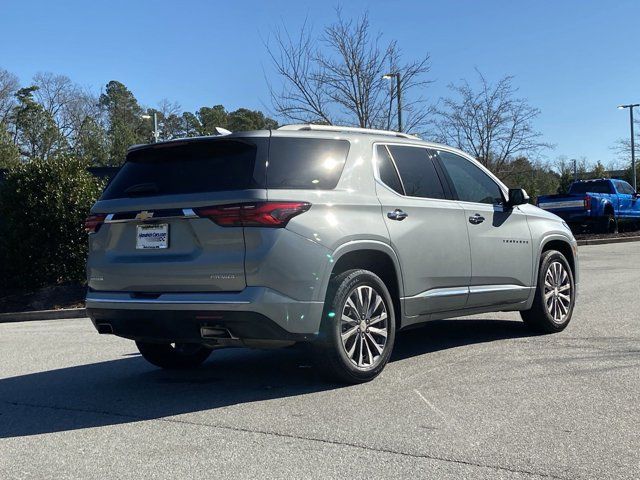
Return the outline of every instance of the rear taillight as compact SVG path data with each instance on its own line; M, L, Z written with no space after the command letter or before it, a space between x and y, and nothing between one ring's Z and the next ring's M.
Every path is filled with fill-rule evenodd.
M584 199L584 207L586 210L590 210L591 208L591 197L588 195L586 195Z
M92 233L96 233L104 222L106 215L104 214L94 214L88 216L85 221L84 226L86 232L90 234Z
M256 203L248 203L196 208L194 210L198 216L209 218L217 224L224 227L239 226L249 227L253 226L260 227L270 227L277 228L286 226L290 219L308 210L312 204L305 202L258 202Z

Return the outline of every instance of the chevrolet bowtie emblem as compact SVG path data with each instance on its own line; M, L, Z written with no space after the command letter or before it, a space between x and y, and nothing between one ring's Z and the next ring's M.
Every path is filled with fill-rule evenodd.
M136 213L135 219L138 220L147 220L153 217L154 213L155 212L143 211L142 211L137 214Z

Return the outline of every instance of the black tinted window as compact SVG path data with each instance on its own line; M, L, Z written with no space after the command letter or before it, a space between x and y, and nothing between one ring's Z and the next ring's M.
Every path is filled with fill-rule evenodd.
M484 172L470 161L458 155L442 151L438 151L441 162L450 179L459 200L468 202L494 204L503 202L502 191L496 182Z
M445 198L444 191L434 166L430 158L426 149L417 147L389 146L389 149L398 169L407 196L423 197L440 199Z
M103 194L102 199L208 192L254 188L264 185L264 155L267 149L267 139L229 139L225 140L191 141L156 145L129 152L125 163Z
M609 194L614 193L611 186L610 182L606 180L600 181L578 182L571 185L570 192L572 194L598 193Z
M400 194L404 194L398 173L388 152L386 146L379 145L376 147L377 153L376 160L378 164L378 168L380 180L386 185L395 191Z
M349 142L345 140L337 140L306 138L295 138L273 137L271 141L267 171L267 187L275 189L331 189L335 188L340 178L349 150Z

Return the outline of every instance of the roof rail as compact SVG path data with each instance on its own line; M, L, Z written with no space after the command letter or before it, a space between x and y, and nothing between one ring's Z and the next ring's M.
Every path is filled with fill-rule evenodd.
M278 130L307 131L347 132L352 133L368 134L379 135L392 136L411 139L420 139L417 136L395 131L388 130L372 129L331 125L303 124L293 124L279 127Z

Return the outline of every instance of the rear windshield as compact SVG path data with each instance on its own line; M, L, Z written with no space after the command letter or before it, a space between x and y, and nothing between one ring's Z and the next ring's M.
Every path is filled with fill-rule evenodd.
M209 192L255 188L286 189L334 189L339 181L349 150L349 142L345 140L275 137L269 142L268 138L242 138L181 142L151 146L129 152L125 163L103 194L102 200L119 198Z
M268 138L252 138L250 139L232 139L162 144L129 152L125 163L103 194L103 200L119 198L221 191L263 187Z
M581 182L572 184L569 194L573 194L596 193L608 194L612 193L611 185L609 181L598 181L596 182Z

